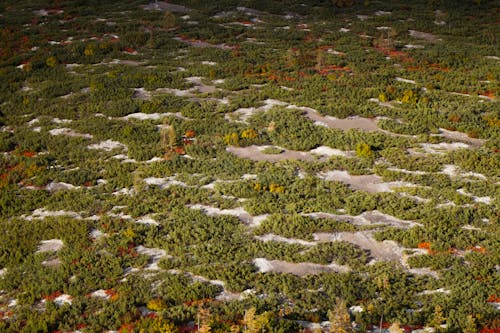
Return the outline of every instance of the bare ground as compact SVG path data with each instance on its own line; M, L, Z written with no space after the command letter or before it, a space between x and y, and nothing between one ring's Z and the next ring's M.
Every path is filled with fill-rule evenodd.
M347 171L333 170L318 174L318 177L325 180L343 182L350 185L353 189L360 190L373 193L380 192L391 192L393 188L397 187L412 186L416 186L410 183L397 181L395 182L383 182L381 177L377 175L350 175Z
M253 262L260 272L271 272L286 273L293 274L299 276L303 276L311 274L317 274L325 272L346 272L350 270L350 267L334 264L325 265L310 263L292 263L284 261L278 260L270 260L263 258L256 258Z
M265 161L274 162L293 159L294 160L312 161L316 158L308 152L304 152L284 149L282 153L278 154L266 154L261 151L258 146L253 145L246 147L236 147L232 146L227 148L227 151L234 154L239 157L244 158L250 159L256 161Z

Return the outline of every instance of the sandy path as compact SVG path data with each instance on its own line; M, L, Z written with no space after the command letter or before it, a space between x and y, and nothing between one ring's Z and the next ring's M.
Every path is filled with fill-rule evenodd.
M140 6L145 10L154 10L167 11L171 12L184 14L188 13L192 10L184 6L170 3L163 1L156 1L150 3L146 5Z
M255 227L259 226L261 222L265 220L269 215L267 214L257 216L253 216L247 212L244 208L240 207L235 208L231 209L221 209L214 207L206 205L198 204L188 206L192 209L200 210L204 213L209 216L228 215L237 217L241 221L251 227Z
M191 45L189 46L198 47L208 47L217 48L225 50L230 50L235 48L236 47L224 44L213 44L200 40L194 40L186 39L179 37L173 37L173 39Z
M278 260L270 260L263 258L256 258L253 262L260 272L264 273L267 272L271 272L286 273L293 274L299 276L304 276L310 274L317 274L325 272L346 272L350 270L350 268L346 266L334 264L325 265L310 263L292 263L284 261Z
M49 252L58 251L62 248L64 244L62 240L58 239L52 239L48 240L43 240L41 241L39 246L38 247L37 253Z
M358 226L366 226L376 224L382 224L402 228L410 228L417 225L422 225L412 221L402 220L390 215L382 213L376 210L374 211L368 211L356 216L348 215L340 215L328 213L321 212L305 214L303 215L308 216L315 218L325 218L348 222Z
M461 132L451 131L444 129L440 128L439 130L440 134L444 136L446 138L453 140L463 141L475 147L477 147L481 146L486 142L483 139L471 138L466 134Z
M377 175L350 175L347 171L335 170L324 172L318 174L317 176L322 179L330 181L339 181L345 183L349 185L354 189L361 190L372 193L381 192L392 192L394 187L415 186L414 184L405 182L398 181L392 182L383 182L381 177Z
M226 148L227 151L239 157L244 158L250 159L256 161L265 161L274 162L291 159L295 160L312 161L316 159L311 153L305 152L290 150L283 149L283 152L279 154L266 154L261 151L258 146L254 145L246 147L235 147L233 146Z
M142 255L146 255L150 257L148 265L145 266L144 269L149 270L160 270L159 266L158 268L158 263L162 258L166 256L166 251L162 249L154 248L148 248L141 245L140 245L136 247L137 254L138 253Z
M378 261L401 261L402 255L404 248L400 247L396 242L386 240L382 242L379 242L374 239L371 232L365 231L358 232L350 232L328 233L315 233L314 236L315 240L324 242L345 241L358 246L365 250L369 250L371 256Z
M330 128L338 129L346 131L352 129L356 129L370 131L382 131L377 125L377 120L375 119L366 118L355 116L342 119L334 117L322 115L312 108L303 107L299 109L306 111L306 117L314 121L318 124L323 125Z

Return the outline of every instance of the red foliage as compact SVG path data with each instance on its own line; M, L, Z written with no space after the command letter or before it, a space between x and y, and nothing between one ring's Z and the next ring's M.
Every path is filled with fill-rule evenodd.
M136 51L135 49L128 47L124 49L124 52L131 54L135 53Z
M134 332L134 326L131 322L130 324L122 324L118 330L119 333L130 333Z
M35 156L36 156L37 153L33 151L24 151L20 153L20 156L28 157L31 158Z
M500 297L495 294L491 294L493 295L490 295L486 301L486 302L493 303L500 303Z
M436 69L436 70L445 72L449 72L450 69L446 67L442 67L442 66L436 63L433 63L428 66L431 68Z
M178 147L174 148L175 153L179 155L184 155L186 154L185 151L184 147Z
M181 333L197 332L198 331L198 327L195 325L191 326L184 326L178 327L178 331Z
M483 327L480 331L480 333L500 333L500 327L493 328Z
M104 290L105 294L110 297L112 297L116 295L117 295L116 291L115 291L112 289L108 289Z
M43 299L47 301L51 301L58 297L62 295L62 292L60 291L56 291L52 293L52 294L44 296Z
M487 91L483 92L480 92L479 95L486 96L492 99L496 98L495 97L494 93L492 92L494 91Z
M483 253L483 254L488 252L486 248L479 246L475 246L473 247L469 247L468 250L479 253Z

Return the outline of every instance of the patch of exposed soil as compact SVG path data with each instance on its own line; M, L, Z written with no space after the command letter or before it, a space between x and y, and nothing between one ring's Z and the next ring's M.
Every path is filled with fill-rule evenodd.
M275 162L285 160L295 160L312 161L316 159L314 156L307 152L296 151L283 149L283 152L279 154L266 154L262 152L259 148L259 146L252 145L245 147L238 147L232 146L227 148L226 150L231 153L239 157L244 158L250 159L256 161L262 161Z
M325 272L346 272L350 270L350 268L346 266L334 264L325 265L310 263L292 263L284 261L278 260L270 260L263 258L257 258L253 260L253 262L260 272L271 272L286 273L293 274L299 276L303 276L311 274L319 274Z

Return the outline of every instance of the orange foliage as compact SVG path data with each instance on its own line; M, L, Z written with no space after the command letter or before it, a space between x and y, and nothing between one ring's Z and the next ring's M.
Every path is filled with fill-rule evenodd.
M194 138L196 135L195 131L191 130L189 130L185 132L185 137L188 138Z
M480 92L479 95L486 96L492 99L496 98L495 97L494 93L491 91L486 91L484 92Z
M52 294L44 296L43 299L47 301L51 301L58 297L62 295L62 292L60 291L56 291L52 293Z
M36 152L34 151L27 150L23 151L20 155L20 156L29 157L34 157L36 156Z
M134 331L134 326L131 322L130 324L122 324L118 330L119 333L133 333Z
M119 296L117 292L112 289L107 289L104 291L107 296L109 296L110 299L114 301L118 299Z
M333 65L328 65L330 66L326 66L318 70L318 73L321 75L327 75L335 71L344 71L349 72L352 70L348 67L344 67Z
M446 67L442 67L442 66L436 63L431 63L433 64L429 64L429 67L435 69L439 71L448 72L449 72L450 69Z
M430 249L431 243L429 242L421 242L423 243L419 243L417 247L420 249Z
M474 247L469 247L468 250L479 253L483 253L483 254L488 252L486 248L479 246L472 246Z
M495 295L497 294L493 294L491 295L490 295L486 301L486 302L493 303L500 303L500 296Z
M175 153L179 155L184 155L186 154L185 151L184 147L178 147L174 148Z

